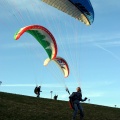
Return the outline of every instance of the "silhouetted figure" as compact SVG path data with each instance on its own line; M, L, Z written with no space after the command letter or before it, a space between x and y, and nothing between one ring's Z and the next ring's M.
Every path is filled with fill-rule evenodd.
M0 86L2 83L2 81L0 81Z
M78 87L76 88L77 92L73 92L69 97L70 98L70 102L72 105L74 110L73 115L73 116L72 120L75 120L76 118L76 116L79 109L80 112L80 120L83 120L84 114L83 109L80 103L80 101L86 101L87 100L86 96L83 100L82 98L82 94L81 89L82 88Z
M57 100L58 96L59 95L55 95L54 98L54 100Z
M37 85L34 90L34 93L38 96L36 97L40 97L40 92L43 92L41 90L41 86L37 87Z

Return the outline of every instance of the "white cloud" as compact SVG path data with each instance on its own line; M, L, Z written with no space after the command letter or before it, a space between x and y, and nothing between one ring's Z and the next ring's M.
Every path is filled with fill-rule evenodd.
M0 86L5 87L32 87L37 85L34 84L4 84L4 83Z
M2 86L5 87L26 87L27 86L28 87L32 87L37 85L35 84L4 84L3 82ZM48 87L53 88L63 88L63 85L57 84L42 84L43 87L50 88Z
M90 98L103 97L104 96L104 92L97 92L93 91L95 92L89 92L86 94L84 95L87 96L89 98Z
M112 47L117 47L118 46L119 48L120 44L120 41L118 40L114 40L114 38L112 42L111 40L109 41L110 40L106 41L102 41L98 43L99 45L99 46ZM118 39L120 39L119 37ZM97 45L96 44L96 46L97 46Z
M70 95L66 94L63 94L59 95L59 98L62 99L68 99L68 96Z

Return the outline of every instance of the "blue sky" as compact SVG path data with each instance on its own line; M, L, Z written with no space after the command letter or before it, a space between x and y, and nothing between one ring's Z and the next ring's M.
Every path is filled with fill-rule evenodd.
M16 0L0 0L0 12L1 10L0 19L0 37L1 35L0 44L0 80L2 83L0 87L0 91L13 93L31 96L36 97L34 93L34 88L37 84L42 86L42 90L41 97L47 98L51 97L50 91L53 91L53 95L58 94L58 100L68 100L68 94L65 90L65 86L67 86L71 92L75 91L77 86L81 86L83 94L83 97L87 96L92 104L96 104L115 107L114 106L120 107L120 90L119 86L120 82L120 73L119 75L120 67L120 53L119 55L120 47L120 23L119 21L120 17L119 13L120 9L120 2L111 0L91 0L94 9L95 15L94 23L90 26L86 26L82 23L76 20L70 16L54 8L47 5L39 0L32 0L28 2L28 0L14 1ZM36 24L41 25L47 28L54 36L56 40L58 47L58 56L65 58L69 65L70 69L70 74L68 78L64 78L62 73L58 67L52 61L47 67L43 66L43 62L47 57L47 55L43 48L39 44L33 37L26 33L17 41L14 40L14 34L21 28L28 25L33 25L31 24Z

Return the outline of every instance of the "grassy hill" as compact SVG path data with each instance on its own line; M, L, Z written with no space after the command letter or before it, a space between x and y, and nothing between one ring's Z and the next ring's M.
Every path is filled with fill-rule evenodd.
M69 107L68 102L64 101L59 101L58 99L57 101L49 99L42 98L38 98L26 96L13 94L0 92L0 120L71 120L73 111ZM85 115L85 119L83 120L120 120L120 109L118 108L114 108L102 106L90 104L82 103L82 105L84 109ZM77 120L79 120L79 116L77 116Z

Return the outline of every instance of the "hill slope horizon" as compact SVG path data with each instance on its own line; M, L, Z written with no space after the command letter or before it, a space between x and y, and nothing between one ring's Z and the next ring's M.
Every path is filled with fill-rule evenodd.
M69 105L67 101L56 100L50 99L33 97L29 96L14 94L10 93L0 92L0 119L3 120L28 120L26 119L33 120L71 120L73 112L73 110L69 108ZM82 103L83 108L84 110L85 116L84 120L120 120L120 108L115 108L104 106L97 105L85 103ZM79 113L76 120L80 120L79 117Z

